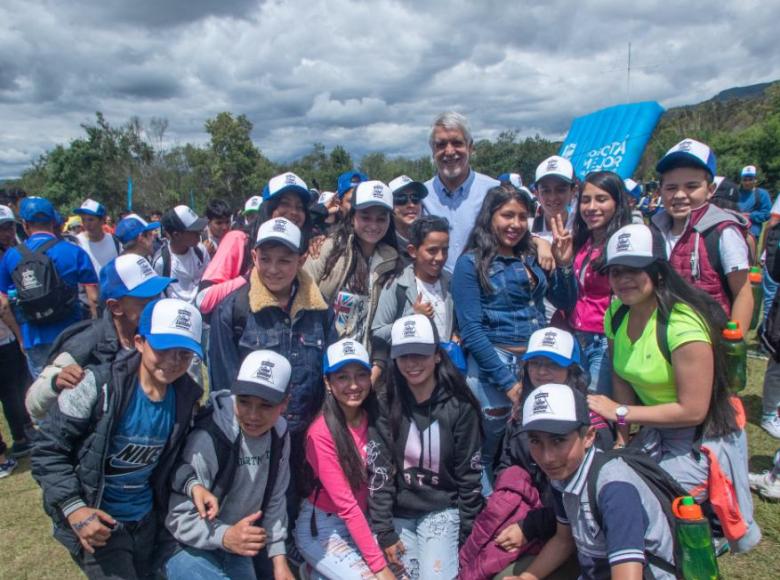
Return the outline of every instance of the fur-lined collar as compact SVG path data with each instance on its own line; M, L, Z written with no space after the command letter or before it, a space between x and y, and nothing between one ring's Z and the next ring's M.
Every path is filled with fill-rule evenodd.
M327 306L319 289L308 274L301 270L297 274L298 287L290 313L293 320L299 311L314 310L326 310ZM274 306L279 307L279 302L262 282L259 277L257 270L253 268L250 277L249 304L251 313L256 313L264 308Z

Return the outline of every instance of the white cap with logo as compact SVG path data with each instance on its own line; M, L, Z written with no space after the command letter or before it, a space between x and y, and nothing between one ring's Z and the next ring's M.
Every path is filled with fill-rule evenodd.
M356 210L376 206L382 207L391 211L393 210L393 195L389 187L381 181L375 180L364 181L358 184L353 196L352 205Z
M348 364L353 363L359 364L370 370L371 366L368 353L362 344L352 339L347 338L339 341L333 344L328 347L324 356L324 373L328 374L336 371Z
M630 224L619 229L609 239L606 250L606 267L621 265L641 269L658 260L664 258L660 254L658 242L654 240L653 234L649 227L643 224Z
M249 353L242 363L237 376L231 387L231 393L238 396L243 395L255 396L275 405L281 403L288 393L291 375L291 365L285 357L273 351L267 350L260 350Z
M521 432L538 431L555 434L566 434L590 423L587 403L584 396L578 391L566 385L552 383L542 385L530 392L523 405L522 424Z
M555 177L571 184L574 180L574 170L570 161L563 157L555 155L546 159L537 167L535 175L535 182L537 183L542 179L546 177Z
M435 352L438 341L437 332L431 320L424 315L416 314L398 319L392 326L391 335L391 358L395 358L409 354L431 355Z
M261 225L258 230L255 246L256 247L269 242L275 242L280 243L297 253L301 254L301 232L299 228L286 218L272 218Z

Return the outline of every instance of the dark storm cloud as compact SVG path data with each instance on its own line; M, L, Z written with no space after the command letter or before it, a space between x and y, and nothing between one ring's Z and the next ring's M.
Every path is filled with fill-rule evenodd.
M547 3L386 0L289 0L284 2L180 0L40 2L5 0L0 7L0 176L17 175L43 151L81 135L80 123L91 122L97 109L117 125L132 117L167 117L169 143L205 143L204 121L222 111L247 115L254 124L253 139L271 159L286 160L306 152L314 141L330 146L341 143L356 156L373 151L407 155L426 155L429 123L438 112L452 108L468 115L477 138L494 137L503 130L514 129L525 135L563 136L574 116L628 100L657 100L669 107L704 100L726 88L780 78L780 67L774 23L780 20L780 5L776 2L713 3L700 0L679 3L645 0L629 3L616 0L560 1ZM627 43L632 42L632 72L630 86L626 78Z

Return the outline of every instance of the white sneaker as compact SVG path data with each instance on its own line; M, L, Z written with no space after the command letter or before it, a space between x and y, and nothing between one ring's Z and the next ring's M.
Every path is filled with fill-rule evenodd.
M10 476L18 464L16 460L9 457L6 462L0 464L0 479Z
M761 423L761 427L766 431L773 437L780 440L780 416L775 414L771 416L765 415L762 419Z
M771 500L780 500L780 479L773 477L770 471L766 471L760 474L749 473L749 484L751 489L757 492L763 498Z

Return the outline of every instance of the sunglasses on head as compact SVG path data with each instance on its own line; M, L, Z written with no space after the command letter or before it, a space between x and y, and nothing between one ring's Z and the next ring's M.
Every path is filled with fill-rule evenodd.
M417 193L411 193L409 194L403 193L394 196L394 205L405 205L410 202L414 204L420 204L422 197Z

